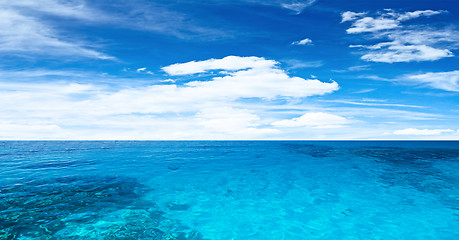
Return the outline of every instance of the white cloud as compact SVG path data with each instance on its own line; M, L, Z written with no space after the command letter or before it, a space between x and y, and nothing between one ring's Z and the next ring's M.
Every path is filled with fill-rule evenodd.
M308 38L306 38L304 39L299 41L295 41L290 44L294 45L308 45L312 43L312 40Z
M179 63L164 67L161 69L170 75L174 76L179 75L186 75L190 74L201 73L211 70L226 70L230 71L248 69L269 69L274 68L278 63L275 61L257 57L248 57L228 56L221 59L212 59L201 61L193 61L185 63Z
M343 22L352 21L356 19L366 15L366 13L360 12L362 13L350 12L352 11L348 11L343 13L342 14L342 19L341 23Z
M195 87L168 83L145 86L129 86L117 91L109 85L95 85L59 82L54 83L0 83L0 139L185 139L334 139L377 138L383 136L383 131L396 131L391 127L379 123L387 121L405 122L420 121L442 121L448 116L421 112L368 107L363 108L347 107L332 108L325 107L318 102L304 101L292 97L292 101L255 99L241 95L231 96L226 93L223 84L220 93L214 92L203 93L201 86ZM366 123L365 119L377 119L376 123L370 120ZM246 89L247 85L241 85L241 89ZM440 129L447 129L452 127L444 126ZM212 78L204 82L214 82Z
M382 50L373 51L366 54L360 58L367 61L378 62L383 62L388 63L401 62L424 61L433 61L448 57L454 57L453 53L447 49L439 49L424 45L404 45L397 42L390 42L392 43L385 48L375 48L375 45L372 49L380 49Z
M405 121L410 122L415 122L428 120L435 121L439 121L443 120L448 117L446 115L427 112L423 110L400 110L392 108L385 108L377 106L368 106L364 107L350 107L330 108L326 109L335 113L341 115L348 117L352 117L363 120L368 119L374 119L368 122L373 124L376 118L378 123L383 121L390 122L396 121L403 122ZM417 109L423 109L422 107ZM371 129L374 126L370 126Z
M306 0L308 1L296 2L287 2L281 3L281 7L285 8L295 12L296 14L300 14L304 9L310 6L316 2L318 0Z
M352 66L348 68L348 71L363 71L368 70L370 69L370 65L359 65L355 66Z
M370 70L370 65L355 65L357 66L353 66L346 68L348 69L338 70L331 70L334 72L343 73L350 72L363 71Z
M351 28L350 28L345 31L349 34L352 34L368 32L374 32L382 30L391 29L399 27L399 21L393 19L375 18L377 19L370 17L366 17L359 19L353 23Z
M362 33L369 32L375 32L383 30L393 29L399 27L402 21L404 21L416 18L423 16L430 16L440 14L446 11L437 11L429 10L409 12L401 13L397 13L391 10L385 10L387 12L379 13L377 17L368 17L366 13L357 13L349 11L342 13L342 22L353 21L351 28L346 30L348 34Z
M164 80L160 80L160 82L167 83L175 83L176 81L177 80L170 79L166 79Z
M102 2L98 1L70 0L63 1L59 0L44 0L40 1L28 0L18 0L14 1L0 1L0 6L19 12L24 16L37 17L36 20L39 21L41 17L48 15L62 17L77 19L86 24L109 25L118 28L126 28L131 30L152 31L175 36L181 38L197 37L208 38L218 38L225 36L225 32L215 29L200 26L192 19L186 15L171 9L169 3L164 5L158 2L141 0L137 1L106 1Z
M138 73L143 73L153 75L155 74L153 72L149 70L147 72L147 68L145 67L141 67L143 68L139 68L135 71Z
M303 61L295 59L287 59L282 61L288 65L288 69L292 69L309 68L316 68L320 67L324 65L322 61Z
M36 139L37 136L39 136L43 139L47 139L46 135L47 136L51 136L55 137L56 135L60 135L63 129L54 124L42 124L38 123L28 124L18 124L14 123L0 122L0 139L13 139L18 137L19 135L21 139Z
M408 135L423 136L427 136L440 135L444 133L449 133L454 132L454 130L448 129L422 129L410 128L406 128L408 129L398 130L394 131L394 134L397 135Z
M215 108L207 108L200 111L196 116L197 119L200 125L217 133L229 134L231 136L258 135L262 136L268 134L272 134L279 133L278 129L268 128L258 128L261 124L260 117L248 110L244 109L236 109L229 107L217 107Z
M37 11L46 14L57 16L80 19L85 19L90 18L89 11L82 5L76 5L66 4L56 1L48 0L44 3L35 1L0 1L0 52L5 52L13 54L24 53L42 54L47 56L52 55L59 55L85 57L103 59L113 59L113 57L92 49L86 44L65 38L59 35L53 27L40 20L39 16L35 16L30 12Z
M338 90L338 84L334 82L325 83L315 79L309 80L297 77L289 77L284 70L278 68L278 62L257 57L244 57L230 56L222 59L213 59L196 62L194 61L186 63L176 64L164 67L163 70L172 75L182 75L200 73L212 70L221 70L234 71L223 77L214 77L212 81L194 81L186 83L186 87L193 87L193 92L199 92L200 95L213 96L237 97L238 98L253 97L269 99L274 99L278 97L305 97L315 95L321 95ZM182 88L178 91L189 91Z
M29 69L25 69L22 71L8 71L0 70L0 78L7 79L13 79L20 78L24 80L24 79L31 78L36 80L37 78L44 77L57 77L55 76L71 78L76 77L82 77L87 75L87 72L69 71L58 70L36 69L31 70Z
M356 105L367 106L386 107L399 107L418 108L425 108L424 106L412 105L403 104L385 103L378 103L379 100L367 99L362 99L363 102L348 100L322 100L325 102L330 102L347 104ZM358 92L356 93L364 93L373 91L375 89L369 89Z
M424 10L419 10L417 11L411 12L407 12L402 14L398 14L397 20L402 21L404 21L416 18L423 16L431 16L447 12L445 11Z
M228 71L224 74L218 73L202 81L193 81L182 84L174 84L172 79L166 79L167 84L162 83L148 86L128 87L116 90L109 86L60 82L52 83L0 83L0 125L7 127L12 126L21 134L4 133L0 138L7 139L19 138L36 139L207 139L246 139L261 138L281 133L268 123L273 121L262 107L279 104L286 99L294 99L299 100L304 97L329 93L338 90L337 82L324 82L288 76L286 72L278 67L278 62L255 57L230 57L222 59L215 59L167 66L172 75L190 74L211 71L215 69ZM42 125L46 131L38 131ZM243 99L251 99L251 104Z
M369 14L363 13L346 12L342 14L342 22L352 22L351 27L346 30L348 34L354 34L365 33L369 34L371 39L380 39L382 42L371 45L350 45L350 47L365 49L361 58L366 61L392 63L397 62L428 61L433 61L448 57L455 56L450 50L459 47L459 32L449 29L445 29L433 28L428 26L412 25L403 25L404 21L425 16L430 16L444 13L447 11L438 11L428 10L400 13L388 9L383 12L378 12L375 17L366 16Z
M354 92L354 93L359 94L361 94L371 92L377 90L373 88L369 89L365 89Z
M444 72L431 72L422 74L418 74L406 75L401 78L400 77L400 81L409 82L426 86L447 91L459 92L459 69L454 71Z
M299 117L287 120L282 120L273 122L272 125L278 127L303 127L324 128L334 128L342 127L350 121L345 118L337 115L321 112L309 112Z
M58 16L78 19L93 20L100 17L92 9L88 9L83 1L75 1L43 0L39 1L29 0L17 0L15 1L1 1L0 5L4 8L15 9L20 11L26 13L38 12Z

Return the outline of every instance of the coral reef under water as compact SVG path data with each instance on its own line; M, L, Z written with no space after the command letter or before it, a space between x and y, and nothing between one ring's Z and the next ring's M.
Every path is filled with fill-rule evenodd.
M181 224L176 220L166 218L155 204L142 199L147 189L132 178L109 176L67 176L52 179L24 181L20 183L12 184L0 188L0 239L152 239L164 240L169 239L202 239L201 234Z

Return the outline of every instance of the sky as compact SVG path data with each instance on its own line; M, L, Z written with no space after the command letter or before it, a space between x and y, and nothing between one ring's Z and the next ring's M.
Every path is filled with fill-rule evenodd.
M459 139L459 3L455 0L398 0L376 1L360 0L348 1L326 0L154 0L110 1L86 0L0 0L0 140L178 140L329 139Z

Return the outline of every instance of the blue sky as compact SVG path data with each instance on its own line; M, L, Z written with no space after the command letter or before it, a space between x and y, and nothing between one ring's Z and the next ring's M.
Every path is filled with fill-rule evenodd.
M459 139L459 2L452 0L422 1L403 1L259 0L101 1L18 0L0 2L0 139L386 139Z

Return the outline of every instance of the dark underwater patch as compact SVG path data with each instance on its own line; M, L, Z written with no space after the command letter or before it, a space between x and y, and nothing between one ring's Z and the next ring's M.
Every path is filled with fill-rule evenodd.
M367 147L363 148L358 148L354 149L353 153L367 158L371 158L377 161L395 165L418 166L430 166L434 161L441 160L452 160L459 159L459 151L451 149L421 149L389 147Z
M334 156L339 153L339 149L329 146L320 145L308 144L284 144L285 147L290 151L295 153L304 154L311 156L315 158L319 158L330 157Z
M180 224L177 220L167 219L154 203L143 200L142 197L145 193L145 187L137 182L135 178L112 176L68 176L51 179L41 180L32 180L0 187L0 239L17 239L21 237L28 237L34 239L156 239L203 239L199 233Z
M421 192L432 194L438 197L438 200L450 208L455 209L459 209L459 196L453 191L458 184L457 180L451 178L440 170L435 167L436 161L457 161L459 158L459 151L452 149L418 149L408 148L386 147L366 147L364 148L357 148L350 150L355 154L375 161L384 164L383 171L379 176L382 183L388 186L409 186Z

